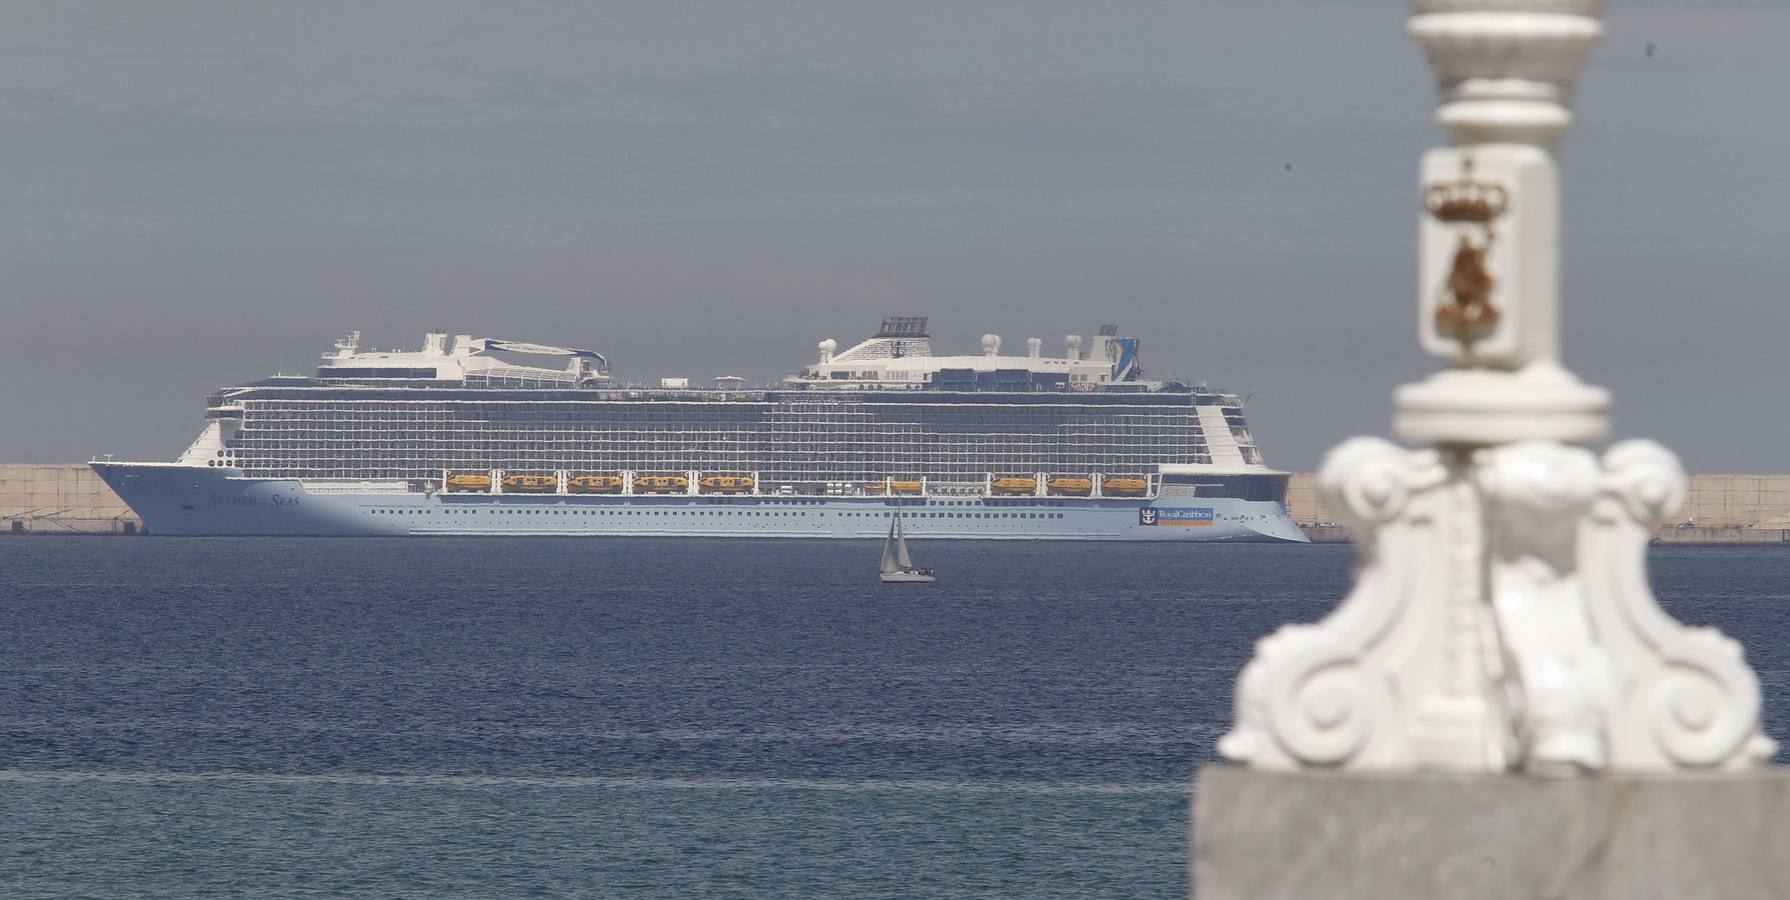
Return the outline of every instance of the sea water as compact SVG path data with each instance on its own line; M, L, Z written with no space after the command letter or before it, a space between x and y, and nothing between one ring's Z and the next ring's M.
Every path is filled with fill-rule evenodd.
M1348 588L1348 547L914 541L916 561L941 571L938 586L879 584L877 541L29 538L0 540L0 896L109 896L1185 897L1190 779L1231 719L1231 686L1254 641L1283 622L1320 618ZM1672 613L1741 638L1763 679L1768 731L1790 737L1790 551L1698 548L1655 552L1655 583Z

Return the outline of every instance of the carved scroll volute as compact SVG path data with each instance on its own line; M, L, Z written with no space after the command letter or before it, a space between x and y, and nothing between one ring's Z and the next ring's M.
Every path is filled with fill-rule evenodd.
M1691 768L1738 769L1768 762L1777 747L1759 728L1760 694L1757 677L1744 660L1740 645L1711 628L1686 628L1661 609L1648 584L1645 555L1651 528L1683 503L1685 477L1674 454L1650 441L1629 441L1611 448L1604 456L1601 490L1579 537L1593 625L1622 678L1610 727L1610 768L1617 771L1662 772Z
M1237 693L1237 725L1218 744L1219 753L1232 760L1270 769L1355 766L1388 767L1412 760L1410 741L1389 672L1397 667L1375 655L1401 621L1401 613L1414 596L1413 575L1421 569L1414 560L1435 548L1414 545L1423 538L1412 533L1414 499L1443 481L1444 473L1432 452L1411 452L1376 438L1353 438L1327 455L1318 480L1333 514L1356 530L1358 546L1356 586L1334 612L1316 624L1286 626L1258 643L1254 658L1241 675Z
M1404 512L1413 493L1435 483L1443 476L1434 452L1408 451L1382 439L1359 437L1343 442L1328 453L1318 475L1318 485L1328 508L1343 524L1372 536L1380 526L1395 519Z

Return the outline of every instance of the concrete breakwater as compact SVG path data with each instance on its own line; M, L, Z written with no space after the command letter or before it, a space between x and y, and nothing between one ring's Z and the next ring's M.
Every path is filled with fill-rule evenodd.
M1656 529L1652 538L1658 544L1790 544L1790 475L1707 474L1690 475L1685 505L1676 516ZM1315 543L1349 541L1348 529L1336 523L1320 497L1314 473L1296 473L1290 480L1287 498L1288 513Z
M33 465L0 465L0 534L145 534L142 520L84 464L37 464ZM1790 544L1790 475L1709 474L1691 476L1685 509L1654 533L1655 542L1666 544ZM1286 497L1289 514L1315 542L1348 541L1348 529L1336 523L1318 495L1314 473L1293 474Z
M82 464L0 465L0 535L35 534L139 534L144 532L142 520L87 466Z

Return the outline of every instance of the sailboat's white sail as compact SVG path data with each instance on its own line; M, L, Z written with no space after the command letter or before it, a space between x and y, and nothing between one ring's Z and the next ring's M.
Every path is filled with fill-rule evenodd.
M936 583L936 578L931 571L916 568L911 560L905 540L900 504L896 503L890 517L890 525L883 552L881 578L885 582Z
M886 539L881 562L881 573L885 575L893 574L902 570L907 558L905 546L901 545L898 556L897 551L897 529L899 525L899 518L892 518L888 535Z
M910 557L906 543L899 504L896 505L894 516L894 537L896 557L896 561L902 571L914 571L915 568Z

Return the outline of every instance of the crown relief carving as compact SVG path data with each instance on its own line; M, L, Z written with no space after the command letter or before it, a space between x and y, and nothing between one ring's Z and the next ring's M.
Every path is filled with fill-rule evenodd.
M1440 288L1441 296L1433 315L1436 328L1467 346L1489 335L1502 317L1493 295L1498 282L1489 264L1489 255L1497 237L1496 223L1509 207L1510 192L1504 185L1473 180L1473 157L1463 157L1460 179L1428 187L1424 204L1431 215L1442 222L1457 226L1459 238L1446 282ZM1471 233L1476 229L1481 233L1477 241Z
M1472 177L1473 159L1469 156L1464 158L1460 178L1453 182L1433 185L1426 191L1425 204L1430 213L1442 221L1452 223L1473 223L1490 228L1493 222L1503 215L1509 203L1509 191L1500 184L1475 181Z

